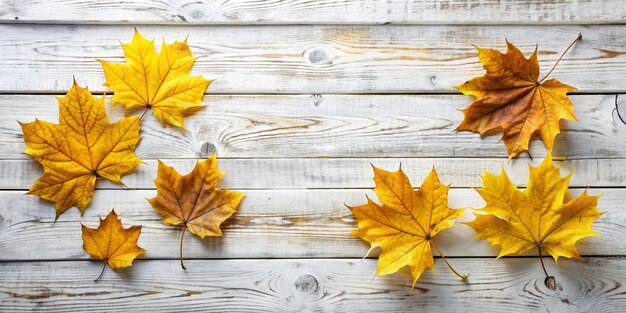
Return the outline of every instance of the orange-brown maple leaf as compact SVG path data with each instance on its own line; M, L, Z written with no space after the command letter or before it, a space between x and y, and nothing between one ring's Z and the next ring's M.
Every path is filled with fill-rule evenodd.
M530 140L537 133L548 149L552 151L555 138L560 131L559 123L560 119L575 120L573 105L566 94L576 89L555 79L544 81L539 79L539 67L536 49L528 60L519 49L507 41L507 53L503 54L496 50L477 47L480 61L487 72L484 76L474 78L456 87L461 93L476 96L476 101L463 111L464 119L457 128L458 131L470 131L479 133L483 135L503 131L502 140L505 144L510 157L514 157L520 153L528 150Z
M220 189L216 187L223 174L218 171L216 156L215 154L207 160L197 162L195 167L189 174L182 176L173 168L166 165L159 160L158 175L155 181L158 193L156 198L147 199L152 206L163 218L163 223L167 225L181 226L180 254L181 266L185 270L182 254L182 246L185 229L202 238L209 236L222 236L219 225L234 213L244 195L243 193Z

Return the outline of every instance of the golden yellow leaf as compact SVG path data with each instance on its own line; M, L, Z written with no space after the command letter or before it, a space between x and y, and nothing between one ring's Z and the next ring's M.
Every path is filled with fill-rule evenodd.
M445 261L449 265L432 239L442 230L450 227L454 224L454 220L462 214L464 210L450 209L447 205L447 196L449 187L441 184L434 167L418 191L413 190L408 178L401 169L395 172L390 172L374 167L375 192L382 204L382 206L367 198L368 203L362 206L348 207L357 219L359 228L351 233L371 243L370 251L376 247L381 248L376 275L385 275L394 273L405 266L409 266L413 279L413 286L426 268L433 270L434 262L431 247L435 248ZM460 275L450 267L455 274L463 279L467 279L467 275Z
M136 30L131 43L122 45L124 51L126 64L115 63L99 60L103 68L106 78L106 85L114 91L113 102L123 104L128 110L139 109L151 109L156 118L163 124L168 124L184 128L183 117L203 107L201 100L205 91L211 82L200 76L190 76L191 69L196 59L192 55L186 40L167 45L163 40L161 51L157 56L153 41L148 41Z
M131 266L134 259L147 251L136 244L141 231L142 226L133 226L125 230L113 209L105 219L101 219L97 229L93 229L82 225L82 229L83 249L87 252L94 258L101 259L105 261L101 274L96 281L101 277L107 264L114 269L122 268Z
M546 80L547 74L543 79L539 80L539 67L536 49L529 59L526 59L519 49L507 41L507 53L503 54L496 50L491 49L477 48L480 61L487 72L484 76L474 78L461 85L455 87L464 94L474 95L477 99L469 107L463 110L464 119L457 128L458 131L472 131L484 135L502 131L503 135L501 139L505 144L511 158L524 151L527 151L531 138L538 134L545 144L549 151L552 151L555 138L560 131L559 123L560 119L575 120L573 105L566 94L576 88L563 84L555 79Z
M94 98L87 88L80 88L75 81L65 97L58 97L60 125L37 120L30 123L20 123L26 144L25 153L33 157L42 164L44 173L29 190L28 194L35 195L55 203L57 217L75 204L82 214L92 198L97 177L101 177L121 184L121 176L138 166L142 162L134 155L134 150L140 139L139 132L140 126L139 117L130 117L124 118L110 125L104 109L104 96L99 99Z
M208 236L222 236L219 225L234 213L244 195L243 193L215 188L223 174L218 169L215 154L206 160L198 162L194 168L189 174L182 176L173 168L159 161L157 177L154 181L158 192L157 197L148 200L152 206L163 218L163 223L167 225L181 226L180 254L181 266L185 270L183 262L182 245L186 229L201 238Z
M559 257L580 258L575 242L583 238L599 235L591 227L592 223L603 214L596 209L599 196L589 196L586 191L579 196L568 201L564 201L572 173L563 178L560 174L560 167L553 166L550 152L538 167L530 167L530 174L527 188L522 192L511 182L503 168L501 175L497 176L487 173L482 177L484 186L477 190L486 203L485 207L477 209L476 219L466 224L474 228L477 237L488 241L493 245L500 245L500 252L498 258L506 255L522 253L530 249L537 248L541 257L543 251L548 252L557 261Z

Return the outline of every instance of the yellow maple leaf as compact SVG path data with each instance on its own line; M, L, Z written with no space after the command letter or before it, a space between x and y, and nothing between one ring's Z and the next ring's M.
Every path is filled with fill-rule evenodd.
M493 245L500 245L499 258L506 255L522 253L537 247L541 258L542 251L547 251L557 262L559 257L580 258L575 242L583 238L599 235L591 227L594 221L603 214L596 209L599 196L589 196L587 191L577 197L566 202L564 201L572 173L563 178L560 174L560 167L553 166L550 152L543 161L538 167L529 166L530 175L527 188L522 192L511 182L503 168L501 175L497 176L487 173L482 177L484 186L477 190L486 203L485 207L476 210L474 221L466 223L476 231L476 237L486 240Z
M407 176L401 169L395 172L389 172L373 166L375 186L374 191L383 205L377 204L368 197L365 205L353 207L348 206L358 221L359 229L350 233L371 243L370 251L377 247L381 248L376 275L385 275L394 273L405 266L409 266L413 279L413 286L426 268L433 270L434 262L431 247L435 248L453 272L458 276L465 280L468 276L458 274L450 265L432 239L441 231L452 226L455 219L463 213L463 209L450 209L447 205L447 196L449 187L441 184L434 167L418 191L413 189Z
M139 132L140 126L139 117L130 117L124 118L113 124L109 123L104 107L104 96L99 99L94 98L87 88L80 88L75 81L65 97L58 97L60 125L37 120L30 123L20 123L26 144L26 153L43 165L44 175L38 179L30 189L28 194L35 195L55 203L57 217L75 204L82 214L92 199L97 176L121 184L121 176L138 166L142 162L134 155L134 150L140 139Z
M105 219L101 219L97 229L90 228L82 224L82 231L83 247L86 252L95 258L104 260L103 268L96 281L101 278L107 264L114 269L122 268L131 266L134 259L147 251L136 244L141 231L142 226L133 226L125 230L113 209Z
M209 236L222 236L219 225L234 213L244 195L243 193L215 188L223 174L218 171L216 156L214 153L209 159L195 163L197 164L189 174L182 176L173 168L159 161L157 178L154 180L158 193L156 198L147 199L152 206L163 218L163 223L167 225L181 226L180 257L181 266L184 270L182 245L186 229L201 238Z
M200 76L190 76L191 69L196 59L192 55L186 40L167 45L163 40L161 51L157 56L153 41L146 40L135 28L135 35L129 44L123 44L126 64L108 62L100 59L106 78L105 85L114 91L113 102L122 104L129 110L141 108L146 110L151 109L156 118L162 123L184 128L183 117L205 106L201 102L204 93L212 81L207 80Z
M477 99L469 107L463 110L464 119L457 128L458 131L472 131L484 135L502 131L503 135L501 139L505 144L510 157L514 157L520 153L528 150L530 140L537 132L550 152L552 151L555 138L560 131L559 123L560 119L575 120L573 104L565 94L577 89L564 84L555 79L546 80L551 71L543 79L539 79L539 67L536 48L530 59L526 59L519 49L507 41L507 53L503 54L496 50L476 47L478 51L480 61L487 72L484 76L474 78L460 85L455 87L464 94L474 95ZM570 47L581 38L579 36Z

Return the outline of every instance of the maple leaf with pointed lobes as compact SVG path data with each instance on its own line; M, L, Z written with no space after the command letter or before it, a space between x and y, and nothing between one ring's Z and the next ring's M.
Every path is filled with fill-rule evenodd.
M131 266L134 259L147 251L136 244L141 231L142 226L133 226L127 229L124 229L115 211L113 209L105 219L101 219L97 229L90 228L82 224L82 231L83 247L85 251L95 258L104 260L103 268L96 281L101 278L107 264L113 269L117 269Z
M413 279L413 287L424 270L428 268L434 271L434 262L431 247L435 248L442 257L445 262L455 274L466 281L467 275L459 275L450 265L434 242L432 238L444 229L451 227L464 210L450 209L447 205L447 196L449 187L441 184L434 167L418 191L413 190L409 180L405 173L400 169L395 172L389 172L373 166L375 186L374 191L383 205L376 203L367 197L368 203L362 206L348 207L357 219L359 228L351 233L371 243L371 250L377 247L381 248L376 275L385 275L394 273L405 266L409 266Z
M94 192L96 178L101 177L121 184L121 176L137 167L142 162L134 155L134 150L140 139L139 133L140 125L138 116L124 118L113 124L109 123L104 107L104 96L99 99L94 98L87 88L80 88L74 79L73 85L64 98L58 96L60 125L37 120L30 123L20 123L26 144L25 152L43 165L44 175L35 182L28 192L55 203L57 218L71 206L76 205L82 214L91 200Z
M576 120L573 105L566 94L577 89L564 84L555 79L545 81L547 74L543 79L539 80L539 67L536 48L530 59L526 59L519 49L507 41L507 53L503 54L496 50L476 47L478 51L480 61L487 72L484 76L474 78L461 85L455 87L464 94L473 95L478 99L463 111L464 119L456 130L477 132L484 135L502 131L503 135L501 139L505 144L511 159L520 153L528 150L530 140L537 132L550 152L552 151L555 138L560 131L559 123L560 119ZM581 38L577 37L570 47Z
M181 226L180 253L181 266L184 270L182 245L186 229L203 239L208 236L222 236L219 225L234 213L244 195L243 193L215 188L223 174L218 171L216 156L214 153L209 159L195 163L197 164L189 174L182 176L173 168L159 161L157 178L154 180L158 193L156 198L147 199L152 206L163 218L163 223L167 225Z
M599 196L589 196L586 191L579 196L566 202L564 201L572 173L563 178L560 174L560 167L553 166L550 152L543 161L538 167L529 166L530 173L527 190L521 191L511 182L503 168L501 175L497 176L487 173L482 177L484 186L477 190L486 203L485 207L476 210L474 221L466 223L476 231L476 237L486 240L493 245L500 245L500 252L498 258L512 254L519 254L537 247L541 259L543 249L557 261L559 257L581 258L577 250L576 244L580 239L598 235L591 227L594 221L603 214L596 209Z
M192 57L187 41L167 44L163 41L161 51L157 56L153 41L148 41L135 29L134 37L129 44L123 44L126 64L108 62L103 60L98 60L102 65L106 78L105 85L114 91L112 102L123 104L129 110L141 108L146 110L151 109L156 118L162 123L184 128L183 117L204 107L201 101L205 91L212 81L207 80L200 76L189 76L190 72L196 58Z

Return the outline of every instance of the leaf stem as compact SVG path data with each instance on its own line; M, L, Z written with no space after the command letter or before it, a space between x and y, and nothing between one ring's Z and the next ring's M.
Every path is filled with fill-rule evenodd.
M449 268L454 274L460 278L465 281L468 280L469 275L463 275L457 272L451 265L447 260L441 251L432 239L429 241L436 250L438 252L442 259Z
M571 47L577 42L582 39L582 35L580 32L578 35L570 44L561 55L559 58L550 70L539 82L539 84L543 82L553 71Z
M539 257L542 267L543 270L546 277L544 281L544 284L550 289L555 290L556 288L556 282L554 277L549 275L546 269L543 259L542 248L541 243L538 243L537 245L539 253Z
M543 259L542 250L541 246L538 246L539 254L539 258L544 272L546 277L548 277L550 276L547 272Z
M106 268L107 260L104 260L103 265L101 272L98 277L94 280L94 282L98 282L101 278L102 277L104 272Z
M183 259L183 243L185 231L187 227L185 223L182 228L179 250L180 254L180 263L183 270L186 270L186 267L184 266Z
M146 108L142 114L141 113L140 120L142 120L145 115L150 108Z

